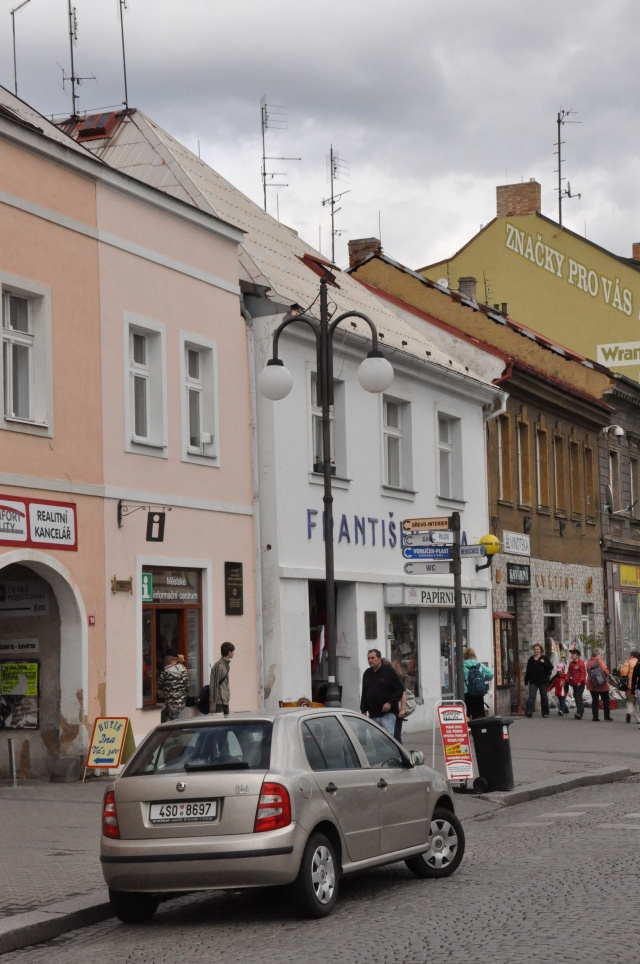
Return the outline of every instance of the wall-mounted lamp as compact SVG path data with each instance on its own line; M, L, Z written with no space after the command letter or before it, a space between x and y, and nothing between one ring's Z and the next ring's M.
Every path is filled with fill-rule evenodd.
M617 438L623 437L625 433L624 429L620 425L616 424L613 424L602 428L601 434L608 437L610 432Z
M568 523L564 520L560 520L559 523L559 533L560 537L563 537L566 530L567 524Z
M477 572L483 569L491 568L493 556L500 551L500 543L498 538L492 534L482 536L479 540L479 544L484 545L487 558L487 560L484 564L478 565L476 563L476 570Z
M523 524L524 533L528 534L531 531L533 522L532 516L528 515L524 515Z

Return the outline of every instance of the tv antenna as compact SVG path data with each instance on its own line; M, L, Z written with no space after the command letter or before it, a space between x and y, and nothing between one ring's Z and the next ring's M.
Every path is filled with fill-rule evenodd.
M566 189L562 187L563 178L561 173L562 165L561 146L565 142L561 140L561 127L565 124L580 124L583 122L567 119L578 112L569 108L569 110L560 110L557 115L557 125L558 129L557 142L557 148L558 162L558 196L559 212L558 218L560 227L562 227L562 201L564 197L571 198L576 197L580 199L582 194L572 194L570 183L568 180Z
M288 183L277 183L272 179L282 176L286 176L286 172L275 171L267 172L266 167L266 160L272 160L276 161L285 160L301 161L300 157L287 157L267 156L265 149L265 133L267 129L287 130L286 107L278 105L266 105L266 95L263 95L260 101L261 108L262 150L262 165L261 174L263 185L263 199L264 211L267 212L267 187L288 187Z
M76 8L71 6L71 0L68 0L69 33L70 45L70 56L71 72L70 77L66 75L64 70L61 66L62 74L62 88L66 91L66 81L69 80L71 84L72 108L72 118L78 118L78 99L77 88L85 80L96 80L94 75L82 77L75 74L74 61L74 44L77 45L77 23Z
M334 185L335 181L340 181L344 182L348 181L350 174L349 162L341 160L339 154L333 150L332 144L330 148L330 153L327 158L329 170L330 185L331 192L330 197L322 200L322 206L330 205L331 219L331 260L335 265L335 238L346 232L349 229L335 229L334 215L342 209L336 206L342 197L351 191L349 189L336 194L334 190Z
M28 4L31 0L24 0L10 11L12 22L13 46L14 76L14 92L16 96L18 92L17 79L16 54L15 16L16 12Z
M118 9L121 28L122 49L123 65L124 89L124 104L125 110L128 110L127 74L126 69L125 47L124 30L124 12L127 8L127 0L118 0Z

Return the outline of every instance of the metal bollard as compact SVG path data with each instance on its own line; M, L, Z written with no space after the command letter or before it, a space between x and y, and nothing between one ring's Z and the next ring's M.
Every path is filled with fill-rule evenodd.
M8 738L9 761L11 780L11 788L18 788L15 761L15 755L13 738Z

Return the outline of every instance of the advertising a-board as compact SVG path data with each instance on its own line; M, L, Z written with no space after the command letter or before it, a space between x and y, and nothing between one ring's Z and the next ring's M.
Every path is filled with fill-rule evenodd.
M441 705L437 707L438 719L443 745L447 778L453 782L473 779L473 769L469 734L466 717L466 711L464 705Z

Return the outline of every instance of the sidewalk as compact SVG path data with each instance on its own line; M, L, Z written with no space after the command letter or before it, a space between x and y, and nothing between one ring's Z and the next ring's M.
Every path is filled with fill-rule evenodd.
M108 780L93 777L84 784L57 784L21 781L15 790L5 781L0 781L0 806L4 817L0 865L4 886L0 895L0 953L42 941L111 916L98 856L102 795ZM625 710L612 711L614 723L593 725L589 714L581 721L552 715L549 719L515 717L509 729L511 743L515 790L504 794L456 794L456 807L463 822L497 807L556 793L573 786L624 779L631 773L640 773L640 726L625 723ZM421 749L429 766L432 758L432 731L406 732L404 746ZM444 773L442 743L436 733L435 767Z

